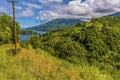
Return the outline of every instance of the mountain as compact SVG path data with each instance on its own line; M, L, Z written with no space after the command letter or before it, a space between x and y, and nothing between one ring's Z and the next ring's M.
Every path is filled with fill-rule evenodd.
M50 54L59 58L67 61L73 64L85 66L84 65L92 66L91 67L95 66L98 67L101 72L108 73L113 79L114 80L120 80L120 75L117 74L120 74L120 16L105 16L105 17L93 19L89 22L85 22L76 24L75 26L66 28L51 32L47 32L49 33L36 37L38 36L32 36L28 42L34 47L32 48L41 48L46 51L50 53ZM105 79L99 79L102 80L107 80ZM95 80L99 80L97 79L92 79ZM78 78L77 80L79 80ZM85 80L87 80L86 78Z
M113 14L110 14L110 16L120 16L120 12L117 12Z
M49 22L36 26L29 28L26 29L32 30L45 31L52 31L58 29L67 27L72 26L80 22L84 22L82 20L78 19L57 19L53 20Z

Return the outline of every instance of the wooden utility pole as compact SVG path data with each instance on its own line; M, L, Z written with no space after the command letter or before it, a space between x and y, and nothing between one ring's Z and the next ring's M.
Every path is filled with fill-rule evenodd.
M16 55L17 51L17 34L16 25L16 21L15 8L15 2L18 0L7 0L8 2L12 2L12 6L13 16L13 20L14 32L13 31L14 35L14 39L15 51L14 51Z

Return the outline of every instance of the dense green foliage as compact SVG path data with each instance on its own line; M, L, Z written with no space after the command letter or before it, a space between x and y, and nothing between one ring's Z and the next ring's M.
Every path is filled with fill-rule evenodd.
M12 56L13 45L7 44L9 43L13 43L14 36L13 29L13 19L9 16L5 14L1 14L3 15L0 15L0 44L5 44L0 46L0 80L119 80L120 78L120 17L115 17L111 16L107 17L92 19L91 22L78 23L73 27L62 29L58 29L60 30L50 32L40 36L36 35L32 36L27 42L24 42L20 45L27 48L20 48L20 46L18 46L20 49L19 54L13 55ZM20 27L18 23L16 21L17 31L17 35L19 39L20 33ZM30 31L22 31L23 34L36 34ZM67 24L71 22L66 22Z
M14 32L13 23L13 19L9 16L5 14L1 14L0 17L0 44L13 43L14 39L14 35L12 34L14 34L13 30ZM18 39L19 41L20 33L20 27L18 23L16 21L17 33Z
M80 23L72 27L66 29L62 29L57 31L51 32L41 36L35 36L31 37L29 41L25 44L30 44L35 48L41 48L55 56L61 59L67 60L68 61L74 64L79 65L83 65L95 66L99 68L103 73L109 73L114 79L115 80L119 80L120 78L120 39L120 17L107 16L109 17L105 17L94 19L92 19L91 22Z
M44 31L51 31L63 28L75 25L76 24L79 22L83 22L79 19L56 19L47 23L46 23L33 27L27 29L33 30Z

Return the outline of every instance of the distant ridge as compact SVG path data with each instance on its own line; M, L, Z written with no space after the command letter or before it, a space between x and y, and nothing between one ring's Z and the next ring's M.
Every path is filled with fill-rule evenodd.
M110 16L120 16L120 12L117 12L113 14L110 14Z
M32 30L45 31L50 31L57 30L58 29L67 27L72 26L80 22L85 22L79 19L56 19L54 20L53 20L49 22L36 26L29 28L26 29Z

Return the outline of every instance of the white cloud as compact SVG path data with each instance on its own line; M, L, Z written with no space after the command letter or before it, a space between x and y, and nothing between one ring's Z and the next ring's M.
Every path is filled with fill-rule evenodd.
M71 0L73 1L68 1L70 2L66 5L61 4L57 5L51 5L51 8L49 8L46 10L40 11L39 14L41 16L39 16L41 20L51 20L59 18L88 18L99 17L103 16L117 12L120 12L120 0L86 0L86 1L81 3L81 0ZM42 1L60 1L58 0L39 0Z
M19 10L23 10L23 8L19 6L15 6L16 9Z
M27 8L16 16L18 17L22 17L33 16L34 15L34 11L31 11L33 10L29 7Z
M60 3L64 1L62 0L39 0L39 2L43 3L47 3L56 2Z
M40 9L42 7L39 5L26 2L22 2L22 4L29 6L28 7Z
M21 28L24 29L29 27L29 26L24 24L20 24Z
M33 9L35 8L36 9L40 9L42 7L39 5L26 2L22 2L22 4L27 6L24 10L21 8L23 7L16 6L16 9L19 9L20 11L20 9L24 11L22 11L22 12L17 14L17 17L23 17L34 16L34 12Z
M36 19L38 20L39 18L37 15Z
M7 9L5 7L1 6L0 7L0 12L7 12Z

